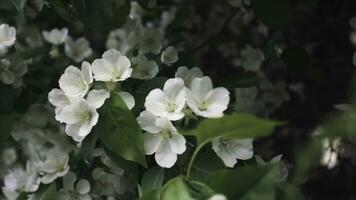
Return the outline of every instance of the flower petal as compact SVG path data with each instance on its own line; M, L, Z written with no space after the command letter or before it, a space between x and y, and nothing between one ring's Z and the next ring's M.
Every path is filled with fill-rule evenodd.
M133 96L128 92L120 92L117 94L119 94L126 104L129 109L131 110L135 105L135 100Z
M170 146L173 152L178 153L176 154L181 154L185 152L186 150L186 144L185 146L186 141L184 137L185 136L183 136L179 134L172 134L172 138L169 139Z
M49 92L48 96L49 102L53 105L57 107L62 107L70 104L70 102L68 98L62 90L58 89L53 89Z
M156 152L161 142L161 136L159 134L145 133L143 135L144 142L144 146L146 155L151 155Z
M205 99L205 97L212 89L212 83L211 79L207 76L203 76L205 77L198 78L194 78L192 82L190 87L192 92L197 98L201 99Z
M157 116L154 115L148 111L145 111L141 112L139 117L137 117L138 124L140 125L141 129L142 129L148 132L153 133L158 133L160 132L160 128L157 127L155 123Z
M101 107L104 103L106 99L110 97L110 93L106 90L105 89L101 89L99 90L92 90L88 93L87 100L88 104L97 109Z
M176 98L181 92L184 88L184 81L180 78L172 78L170 79L169 79L165 82L163 90L167 95L167 96L173 100L177 99Z
M84 78L88 84L91 84L93 81L93 77L91 69L91 67L90 63L89 63L85 61L86 62L83 62L81 67L81 71L84 77Z
M161 142L157 151L155 155L155 159L158 165L164 168L170 168L174 165L177 160L177 154L172 151L171 149L168 141L164 141L166 142Z
M154 89L148 94L146 98L145 105L146 109L153 114L159 116L165 116L167 113L167 98L165 93L160 89Z
M90 183L86 180L85 179L81 179L81 181L80 179L76 185L76 190L79 194L83 195L81 194L85 194L89 193L91 186L90 188Z
M92 71L94 75L94 79L98 81L110 81L114 79L113 71L114 71L113 67L109 62L104 59L96 59L92 64Z

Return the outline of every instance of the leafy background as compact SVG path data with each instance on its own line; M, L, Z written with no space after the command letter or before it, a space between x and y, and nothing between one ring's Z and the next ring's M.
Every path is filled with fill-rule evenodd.
M263 69L275 82L281 80L287 83L302 82L305 86L305 100L300 102L294 93L289 101L269 115L272 120L284 122L269 136L257 141L256 154L270 156L277 152L293 167L289 179L292 184L276 185L272 183L276 172L275 167L247 167L232 171L223 170L212 174L210 178L204 180L213 190L225 193L232 199L300 199L298 189L293 185L299 185L302 192L311 199L352 199L356 194L356 174L355 168L348 159L343 159L337 167L331 170L316 165L319 141L312 139L311 134L316 127L325 124L327 130L322 137L338 133L343 136L343 123L328 123L335 104L343 103L352 96L351 82L355 66L352 65L352 56L354 49L349 41L350 26L348 21L356 12L356 2L352 0L251 0L252 8L260 20L271 27L273 40L272 44L282 43L286 46L281 56L269 55ZM85 36L99 56L105 49L105 41L109 30L119 27L124 23L129 11L130 5L128 0L122 5L118 5L118 1L76 0L69 1L57 0L2 0L0 4L0 18L17 25L19 34L26 32L26 24L34 24L42 30L65 26L69 28L73 36ZM69 63L63 59L54 60L46 56L47 48L36 48L18 53L21 58L34 58L35 63L29 66L29 71L24 78L26 88L15 90L0 84L0 112L1 148L5 147L12 141L8 134L15 119L29 108L34 103L46 103L48 90L57 86L57 79ZM226 33L223 25L217 33L211 34L204 30L190 30L192 34L199 35L202 41L195 45L191 45L189 50L180 54L181 64L198 66L218 84L230 88L251 86L259 83L254 74L244 73L232 66L231 60L224 58L216 48L219 43L226 41L243 43L249 36L247 32L237 39ZM179 7L176 19L169 25L168 32L175 40L176 34L184 31L182 25L190 20L188 8L195 8L198 15L205 16L215 3L225 4L222 0L186 1L176 4L168 0L157 0L157 9L148 9L147 20L153 19L159 16L162 9L175 5ZM165 199L191 199L193 192L188 192L192 183L194 189L199 188L198 183L189 182L182 176L169 181L162 189L162 194ZM147 191L141 199L150 199L157 194L157 190L163 183L162 171L152 167L142 178L142 191ZM133 175L140 175L136 166L117 157L118 149L113 148L108 137L99 137L107 149L113 160L131 170ZM149 90L161 85L164 81L156 79L143 86L138 85L134 82L123 87L136 88L142 100ZM221 163L213 156L205 152L197 155L196 166L210 158L209 167L213 170L221 169ZM83 148L90 150L98 139L95 133L85 140ZM127 108L119 108L123 101L119 97L111 100L110 105L127 112ZM142 160L135 155L119 152L126 160ZM193 168L192 175L199 181L205 177ZM277 62L283 62L288 68L275 68L270 66ZM24 16L24 9L31 9L32 17ZM225 5L226 12L233 14L235 9ZM306 52L305 46L313 46L313 53ZM166 76L172 76L175 70L167 69ZM147 7L147 1L140 0L142 7ZM209 194L209 188L201 187L205 194ZM95 131L108 127L99 124ZM204 129L204 125L213 123L199 124L199 129ZM264 52L268 52L273 45L267 46ZM83 156L89 156L88 151L83 150ZM52 185L47 191L50 199ZM198 143L206 139L198 136ZM237 131L233 126L237 125L233 119L232 128ZM236 180L249 180L246 182L236 182ZM101 123L110 123L108 119ZM154 182L145 182L153 178ZM144 160L139 164L146 165ZM234 188L226 187L233 184ZM264 149L271 149L267 153Z

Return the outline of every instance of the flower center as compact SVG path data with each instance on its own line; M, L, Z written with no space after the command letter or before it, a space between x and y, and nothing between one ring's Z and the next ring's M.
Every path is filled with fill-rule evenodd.
M86 112L81 112L77 114L77 115L81 122L85 122L90 121L90 120L92 117L92 115L90 111L84 111Z
M174 112L175 112L176 108L176 105L172 102L168 102L167 108L168 106L168 112L171 112L169 113Z
M167 140L171 138L172 136L171 132L169 131L171 130L163 130L160 134L162 139L165 140Z
M200 103L198 107L198 109L202 111L206 111L208 107L208 102L206 101L204 101Z

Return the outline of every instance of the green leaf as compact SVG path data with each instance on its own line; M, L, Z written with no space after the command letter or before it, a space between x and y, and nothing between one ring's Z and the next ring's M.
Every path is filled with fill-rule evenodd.
M119 94L113 92L108 102L106 102L102 109L97 127L98 134L100 139L106 148L125 159L131 161L138 163L146 167L145 153L144 151L143 136L142 132L135 118L122 99Z
M234 170L224 170L218 171L209 177L208 185L216 192L226 195L228 199L251 200L275 200L276 196L275 180L276 180L278 170L277 165L268 165L264 166L247 166L238 168Z
M130 2L127 0L124 1L120 0L107 0L103 1L91 0L72 0L73 5L79 16L79 17L84 24L91 29L97 31L108 31L112 29L119 28L125 23L130 11Z
M254 11L257 17L258 18L267 25L268 25L274 28L287 28L291 27L293 15L292 17L292 8L290 0L252 0L251 4Z
M155 166L146 171L142 178L141 185L143 192L149 191L155 189L159 189L162 187L164 179L164 169L159 167Z
M72 7L72 6L69 1L57 0L48 0L48 1L50 4L58 14L60 16L65 20L68 22L73 23L78 21L78 17L76 13L74 11Z
M16 199L17 200L27 200L28 198L26 193L22 192Z
M41 196L40 200L57 200L58 198L57 190L55 182L54 184L53 182Z
M151 190L147 192L144 193L140 199L141 200L159 200L161 199L160 194L161 194L161 190L157 189L153 190Z
M206 182L209 176L214 172L218 170L225 169L225 166L222 161L214 152L210 151L209 152L205 152L198 155L194 164L192 168L192 179L197 181Z
M295 186L289 183L285 182L278 184L277 187L277 200L303 200L307 199L305 197L299 189Z
M203 121L198 125L196 137L197 137L198 145L205 144L209 142L218 137L241 138L252 138L263 137L269 135L280 122L264 119L257 118L253 115L244 113L236 113L238 114L228 115L218 119L207 119Z
M183 178L181 177L176 177L168 182L163 188L162 190L161 197L162 200L193 200L193 199L190 194L187 186Z

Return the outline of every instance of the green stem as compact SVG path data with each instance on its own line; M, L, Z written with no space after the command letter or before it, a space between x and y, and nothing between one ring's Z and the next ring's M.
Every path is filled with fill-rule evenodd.
M199 145L198 146L195 150L189 162L187 170L187 178L190 179L191 177L191 173L192 167L197 155L198 155L198 153L202 148L202 147L206 145L204 144L206 144L210 141L205 141L207 142L204 142Z

